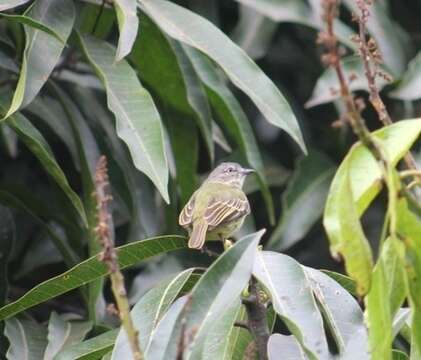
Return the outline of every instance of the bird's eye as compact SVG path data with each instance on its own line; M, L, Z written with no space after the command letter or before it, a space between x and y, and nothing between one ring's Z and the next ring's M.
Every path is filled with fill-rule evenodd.
M229 173L231 173L235 170L232 168L228 168L227 171Z

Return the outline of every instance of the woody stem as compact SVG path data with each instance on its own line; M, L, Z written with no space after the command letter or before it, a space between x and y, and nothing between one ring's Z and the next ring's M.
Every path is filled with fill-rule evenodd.
M248 318L248 327L254 338L256 345L258 354L260 360L267 360L268 358L267 346L270 334L269 329L266 313L266 307L260 300L257 285L257 281L253 276L249 283L249 287L250 295L244 303L247 312Z

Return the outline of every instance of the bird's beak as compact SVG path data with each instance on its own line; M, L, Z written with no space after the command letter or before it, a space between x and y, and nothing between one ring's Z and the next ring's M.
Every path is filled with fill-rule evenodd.
M245 175L248 175L255 172L255 170L254 169L244 168L240 171Z

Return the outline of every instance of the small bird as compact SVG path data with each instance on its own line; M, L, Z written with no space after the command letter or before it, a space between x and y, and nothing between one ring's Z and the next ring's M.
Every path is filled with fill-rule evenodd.
M189 248L202 249L205 240L220 240L224 242L230 236L241 226L245 218L250 212L250 206L246 196L242 189L246 176L255 170L243 168L238 164L231 162L224 162L215 168L199 188L193 194L181 212L179 218L179 224L188 230L190 235L188 244Z

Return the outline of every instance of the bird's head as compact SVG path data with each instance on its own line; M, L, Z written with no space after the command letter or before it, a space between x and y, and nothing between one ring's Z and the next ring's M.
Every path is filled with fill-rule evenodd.
M255 171L252 169L243 168L242 166L237 163L231 162L223 162L214 169L210 174L206 182L216 182L234 186L241 188L247 175Z

